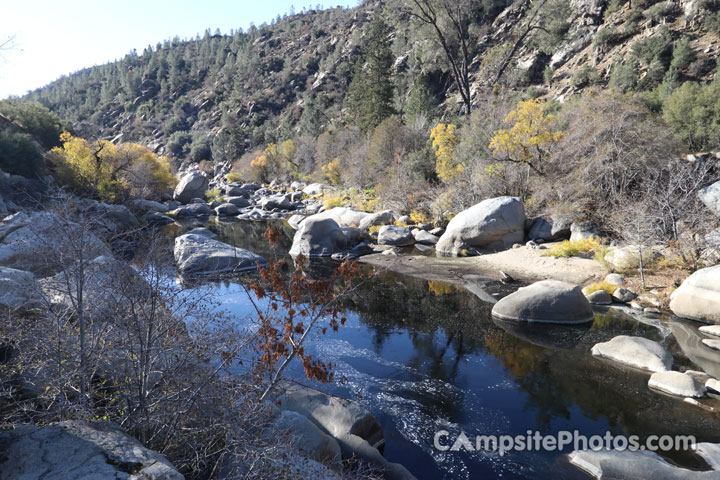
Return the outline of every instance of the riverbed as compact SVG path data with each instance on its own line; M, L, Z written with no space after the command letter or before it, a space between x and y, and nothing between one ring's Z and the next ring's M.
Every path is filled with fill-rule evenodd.
M524 435L538 431L545 436L575 430L584 435L638 435L642 441L650 435L695 435L698 441L720 442L720 421L717 416L676 399L647 389L647 373L623 369L590 356L590 347L618 335L637 335L661 342L674 354L676 366L696 369L720 367L720 354L700 358L693 349L695 325L666 317L647 318L612 309L597 310L593 325L580 327L532 326L501 322L490 316L493 301L515 290L492 278L476 277L470 287L396 273L367 265L378 274L347 300L346 308L347 324L336 333L314 336L309 347L313 355L336 364L335 375L341 381L317 387L336 395L353 399L373 413L385 429L384 457L407 467L418 479L581 479L590 478L568 463L565 456L573 446L557 451L519 451L502 454L486 451L441 451L434 446L437 431L448 432L439 441L450 445L461 431L474 440L476 435ZM287 257L294 230L281 223L280 244L272 248L261 238L266 224L243 221L223 222L211 220L204 224L226 242L268 257ZM253 312L242 285L244 275L238 275L213 284L223 308L242 320ZM669 459L692 469L701 466L689 453L678 451L666 453ZM288 375L307 384L297 364ZM322 263L318 271L333 268L333 262ZM194 224L168 230L174 235Z

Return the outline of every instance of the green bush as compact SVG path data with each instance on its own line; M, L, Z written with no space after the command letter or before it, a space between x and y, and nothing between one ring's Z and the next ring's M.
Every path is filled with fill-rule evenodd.
M686 142L690 148L697 150L717 149L720 145L720 84L712 83L704 85L686 82L673 92L665 101L663 105L663 118L674 130L677 137Z
M632 58L627 60L623 60L617 59L613 64L610 81L611 86L624 92L632 91L636 89L638 81L638 75L639 65L636 59Z
M588 65L585 65L572 75L571 81L572 85L578 87L583 87L593 85L599 82L599 77L597 71L592 67Z
M62 121L56 115L43 105L38 102L30 101L23 101L12 99L7 99L0 102L0 112L22 128L39 142L45 149L49 149L60 144L60 135L66 128Z
M34 178L38 176L43 164L43 154L42 150L38 144L30 135L22 133L12 132L5 130L0 133L0 169L8 173L19 175L29 178Z
M620 42L623 38L623 34L619 32L617 28L613 27L609 27L607 28L599 29L596 34L594 40L594 44L600 47L611 46L616 44Z

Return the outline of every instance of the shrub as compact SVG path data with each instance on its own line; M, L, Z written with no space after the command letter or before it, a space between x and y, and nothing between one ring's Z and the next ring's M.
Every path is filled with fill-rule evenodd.
M13 132L9 130L0 131L0 170L13 174L23 176L29 178L34 178L39 175L43 164L43 154L41 148L33 139L29 134Z
M720 84L714 83L703 85L687 82L673 92L663 103L663 118L673 129L676 136L695 150L707 150L720 147Z
M589 285L583 289L585 295L589 295L597 291L605 290L608 294L613 295L616 290L617 290L618 286L605 281L601 281L599 282L595 282Z
M237 172L232 172L232 171L226 175L226 177L227 181L231 183L236 182L241 182L243 178L241 174Z
M65 126L61 120L51 111L46 107L38 102L30 101L23 101L12 99L7 99L0 102L0 113L4 115L18 125L22 127L24 132L29 134L46 149L49 149L60 144L60 135L65 130Z
M593 85L599 82L599 77L596 70L592 66L586 65L580 69L572 75L571 81L572 85L578 87L583 87Z
M616 44L620 42L623 38L623 34L618 31L616 27L609 27L607 28L603 28L598 30L595 36L594 40L594 44L598 47L602 47L611 46Z
M205 193L205 196L209 202L217 201L222 203L223 201L224 203L224 197L220 188L215 187L215 188L208 189Z
M586 239L572 240L566 240L561 243L554 246L550 249L542 253L543 256L550 256L560 258L572 257L594 253L600 250L603 246L602 240L596 237L591 237Z

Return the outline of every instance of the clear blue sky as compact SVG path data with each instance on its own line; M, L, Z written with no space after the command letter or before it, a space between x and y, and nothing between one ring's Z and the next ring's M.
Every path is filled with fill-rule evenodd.
M144 48L172 37L190 38L210 27L213 33L217 27L224 33L240 28L247 29L252 22L258 25L269 22L279 14L289 13L292 5L298 13L304 7L313 9L316 5L331 6L355 6L358 0L323 0L312 2L299 0L67 0L7 0L0 14L0 43L15 34L14 48L0 52L0 99L12 95L22 95L27 91L44 85L63 75L94 65L105 63L122 57L133 49L141 53Z

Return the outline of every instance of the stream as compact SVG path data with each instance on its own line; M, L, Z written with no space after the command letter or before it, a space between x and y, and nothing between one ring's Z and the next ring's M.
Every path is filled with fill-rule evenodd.
M580 327L518 325L492 319L487 294L498 299L514 290L488 278L481 297L455 284L433 282L383 271L365 284L347 302L347 324L337 332L313 337L308 347L313 355L336 364L335 377L342 380L317 387L335 395L353 399L373 413L385 429L386 444L383 453L388 460L403 464L419 479L585 479L590 478L567 462L566 455L573 447L557 452L529 451L500 454L487 451L440 451L433 446L436 431L449 431L448 444L463 430L471 440L477 435L525 435L529 430L549 435L566 430L577 430L584 435L636 435L645 440L650 435L695 435L698 441L720 442L720 418L682 401L647 389L648 373L622 369L591 356L591 346L619 335L636 335L662 342L674 356L676 365L696 369L720 369L720 351L716 358L698 354L696 325L667 318L643 319L615 309L597 310L593 325ZM220 222L213 218L203 224L219 235L218 240L270 257L287 255L294 231L286 224L277 223L283 230L278 247L272 249L261 236L266 223L242 221ZM242 288L243 274L213 284L223 308L239 318L247 318L253 311ZM691 469L702 465L687 451L664 452L667 459ZM173 236L201 223L191 222L182 227L170 225L167 231ZM291 366L287 375L308 384L298 365Z

